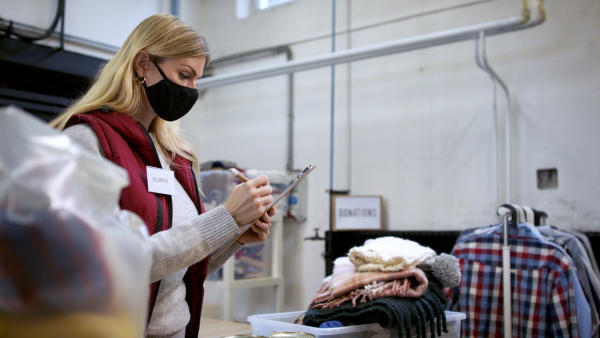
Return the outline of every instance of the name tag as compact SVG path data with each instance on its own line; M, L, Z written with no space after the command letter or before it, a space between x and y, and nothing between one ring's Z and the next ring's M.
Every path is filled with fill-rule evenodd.
M150 192L163 194L170 195L174 195L175 191L175 179L173 171L154 167L147 166L148 190Z

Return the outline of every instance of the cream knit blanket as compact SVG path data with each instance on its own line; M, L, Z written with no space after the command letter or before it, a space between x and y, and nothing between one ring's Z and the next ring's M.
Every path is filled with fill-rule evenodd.
M361 272L374 271L384 271L388 272L397 271L413 268L431 258L437 255L431 248L422 246L416 242L395 237L381 237L379 238L367 240L363 246L350 249L348 256L351 262L356 266L356 270Z

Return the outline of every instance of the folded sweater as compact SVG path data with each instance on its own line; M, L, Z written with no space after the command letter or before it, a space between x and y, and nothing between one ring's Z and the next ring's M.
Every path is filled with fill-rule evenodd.
M398 337L412 337L414 328L417 337L421 338L426 336L427 325L429 325L431 336L441 336L443 332L448 333L445 312L447 301L442 290L442 285L432 275L428 274L429 286L422 296L417 298L407 298L387 297L381 298L364 303L360 303L355 306L350 302L346 302L335 308L327 310L311 307L304 313L303 325L318 327L323 323L331 321L340 321L344 326L377 323L387 329L398 329Z
M388 236L367 240L363 246L351 248L348 254L350 260L356 267L357 271L398 271L415 267L436 255L435 251L428 247L425 247L413 241L395 237Z

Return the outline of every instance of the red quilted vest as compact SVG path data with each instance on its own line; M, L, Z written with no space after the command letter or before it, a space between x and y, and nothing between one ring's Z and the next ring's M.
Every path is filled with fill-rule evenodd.
M87 123L92 127L98 138L103 151L106 158L127 170L130 180L130 185L122 190L119 203L122 209L129 210L140 216L145 222L150 235L168 229L172 226L172 196L148 192L146 166L161 168L160 160L151 138L145 127L128 116L117 112L109 112L95 111L90 113L74 115L66 126L82 123ZM208 263L205 259L188 268L184 281L186 285L186 299L190 308L191 319L186 328L186 337L198 337L204 290L203 285L205 279ZM201 200L195 176L191 168L192 162L177 155L174 160L175 165L173 169L176 177L197 207L198 213L204 212L204 207ZM149 302L148 322L151 316L158 292L160 281L152 283Z

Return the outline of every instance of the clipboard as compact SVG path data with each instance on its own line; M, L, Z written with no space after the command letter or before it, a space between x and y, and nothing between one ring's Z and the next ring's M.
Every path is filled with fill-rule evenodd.
M270 203L266 209L265 213L267 212L285 196L299 183L311 172L319 165L317 164L307 166L285 190L275 199ZM248 224L240 228L239 233L225 244L222 249L215 253L212 257L218 257L222 254L223 250L227 247L234 241L240 238L242 234L246 231L259 219L265 214L263 213L258 217Z

